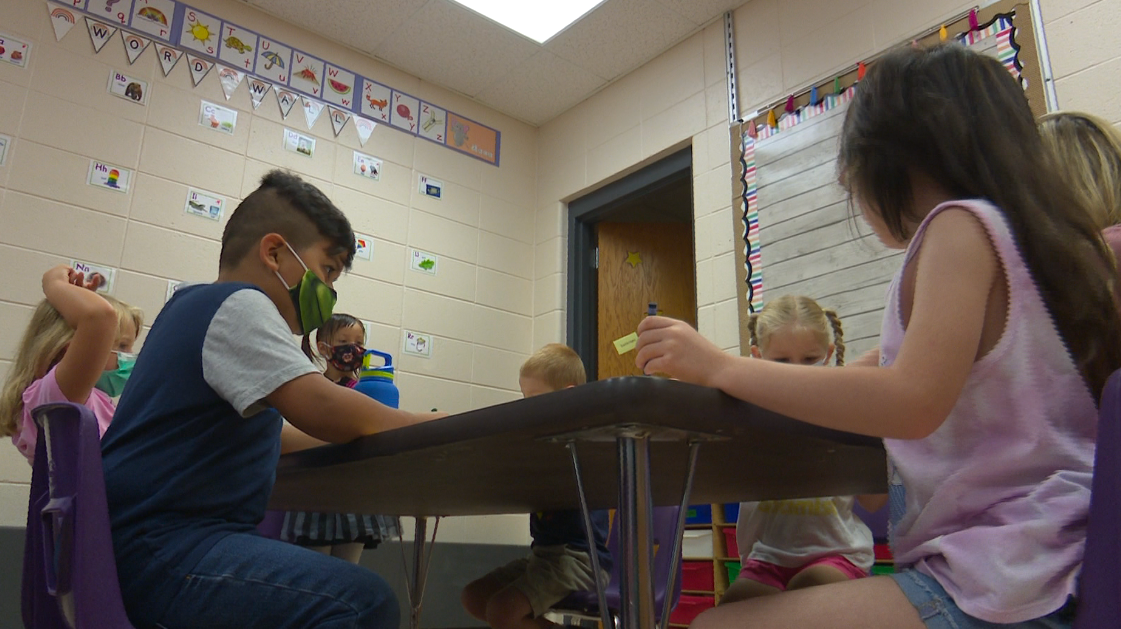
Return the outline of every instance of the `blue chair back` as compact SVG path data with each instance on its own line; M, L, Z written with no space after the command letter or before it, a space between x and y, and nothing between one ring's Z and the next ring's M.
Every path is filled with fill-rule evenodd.
M110 529L100 450L100 436L96 419L86 407L74 404L50 404L32 410L38 430L25 541L21 608L24 624L29 629L131 629L121 598Z

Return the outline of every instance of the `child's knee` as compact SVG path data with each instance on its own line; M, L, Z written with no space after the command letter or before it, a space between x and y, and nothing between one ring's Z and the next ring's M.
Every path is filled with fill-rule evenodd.
M461 603L464 609L473 617L480 620L486 620L487 600L481 584L481 580L477 580L467 585L461 592Z
M357 626L367 629L398 629L400 625L400 607L396 596L386 581L375 573L368 571L367 577L360 583L355 583L354 592L361 598L355 606L358 611L359 619Z
M504 629L518 626L524 620L528 617L532 617L533 613L528 597L515 587L508 587L495 594L486 602L485 619L493 629Z

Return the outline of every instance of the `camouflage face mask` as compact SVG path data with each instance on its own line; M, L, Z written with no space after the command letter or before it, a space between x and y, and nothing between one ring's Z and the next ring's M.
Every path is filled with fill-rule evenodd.
M278 271L274 272L288 291L293 302L297 317L297 321L303 334L309 334L319 328L331 317L338 294L310 270L300 257L289 244L285 244L305 269L305 273L295 286L289 287Z

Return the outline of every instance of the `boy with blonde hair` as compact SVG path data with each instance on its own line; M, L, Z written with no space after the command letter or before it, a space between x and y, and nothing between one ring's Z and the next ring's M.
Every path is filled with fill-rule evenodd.
M532 513L530 521L531 552L528 556L501 567L468 585L460 596L464 607L475 618L485 621L494 629L547 629L555 626L541 615L574 591L595 590L596 580L581 511L577 510ZM548 344L530 357L519 370L519 385L525 398L566 389L586 382L586 374L582 361L575 351L563 344ZM601 570L609 572L612 562L606 547L609 519L606 511L595 511L591 513L595 546Z

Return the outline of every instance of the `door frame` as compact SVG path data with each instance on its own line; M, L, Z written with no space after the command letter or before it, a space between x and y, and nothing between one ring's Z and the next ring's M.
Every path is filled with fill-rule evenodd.
M572 201L568 206L567 319L566 323L568 343L579 355L583 361L590 381L597 379L598 363L597 326L598 304L598 284L595 225L600 222L610 221L614 210L624 203L692 176L692 148L687 147L616 181Z

